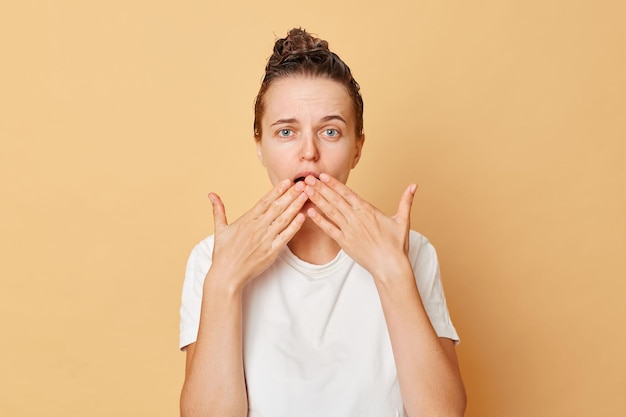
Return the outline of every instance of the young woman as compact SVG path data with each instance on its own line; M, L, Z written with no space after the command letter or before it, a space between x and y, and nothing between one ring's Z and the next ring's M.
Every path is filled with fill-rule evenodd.
M454 348L458 337L449 317L434 249L424 237L409 229L410 213L416 185L406 187L396 214L390 218L345 186L351 169L357 165L364 143L362 98L348 66L322 41L299 29L294 29L276 43L255 106L254 134L259 159L266 169L273 188L253 207L234 223L227 223L224 205L217 194L210 193L216 232L195 247L189 258L183 290L180 345L187 353L185 380L181 397L182 416L259 417L323 417L462 416L465 408L465 393Z

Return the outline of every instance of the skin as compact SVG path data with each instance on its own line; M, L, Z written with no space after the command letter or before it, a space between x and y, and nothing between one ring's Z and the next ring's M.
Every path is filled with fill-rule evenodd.
M406 411L410 417L433 416L463 416L466 400L453 341L437 336L424 309L407 254L411 207L417 186L410 184L401 197L397 212L393 217L385 215L346 186L349 173L358 164L365 138L355 134L355 116L348 94L342 85L332 80L299 76L276 80L266 92L261 138L257 143L257 153L274 186L255 206L233 223L227 223L224 205L218 195L211 193L215 226L215 243L212 265L205 280L198 338L196 342L188 346L185 382L181 396L181 415L186 416L246 416L248 407L242 356L242 291L244 286L272 263L286 244L300 258L315 265L331 261L341 249L372 274L383 308L390 336ZM294 184L293 179L304 175L306 180Z

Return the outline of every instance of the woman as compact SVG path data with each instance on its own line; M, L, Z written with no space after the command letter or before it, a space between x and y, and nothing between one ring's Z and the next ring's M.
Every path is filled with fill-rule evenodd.
M412 416L462 416L466 404L455 351L456 332L449 318L434 249L424 237L409 229L410 212L416 185L409 185L402 195L397 214L389 218L345 186L350 172L358 163L364 143L362 98L347 65L322 41L297 28L275 43L255 105L254 134L259 158L274 186L256 205L235 222L227 224L224 205L216 194L210 193L216 233L195 247L188 262L181 311L181 347L187 351L186 373L181 398L182 416L325 416Z

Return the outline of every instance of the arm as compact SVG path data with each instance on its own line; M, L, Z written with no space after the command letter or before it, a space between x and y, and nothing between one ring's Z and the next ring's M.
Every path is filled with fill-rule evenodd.
M463 416L466 400L455 351L452 341L438 337L424 308L407 253L409 233L410 211L416 186L412 185L404 192L397 214L392 217L386 216L361 198L344 185L326 174L321 174L319 182L310 176L305 180L308 186L305 191L318 209L310 209L307 214L357 262L372 274L379 294L391 341L405 407L410 417L435 416Z
M438 337L425 310L416 285L412 269L407 258L404 263L399 259L396 265L400 266L397 271L388 271L388 275L374 277L380 297L392 344L401 389L408 416L463 416L466 403L465 391L459 369L453 340Z
M224 205L216 194L210 194L215 222L215 239L211 266L204 281L197 341L186 347L187 353L185 379L180 399L181 417L200 417L217 416L242 417L247 415L248 407L243 365L242 338L242 291L247 282L257 276L273 262L280 251L300 228L304 220L304 215L298 213L306 199L302 192L305 184L293 184L289 181L283 181L272 189L261 201L234 223L227 224Z
M247 416L247 398L243 368L241 326L241 291L229 291L216 285L210 271L207 275L204 287L199 329L197 341L186 347L187 353L185 379L181 396L181 416Z

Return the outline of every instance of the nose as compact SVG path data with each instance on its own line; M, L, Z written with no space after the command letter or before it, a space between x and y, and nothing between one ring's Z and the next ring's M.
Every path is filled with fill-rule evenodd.
M315 135L307 135L303 139L300 151L300 160L317 161L319 158L319 154L318 145L316 140Z

